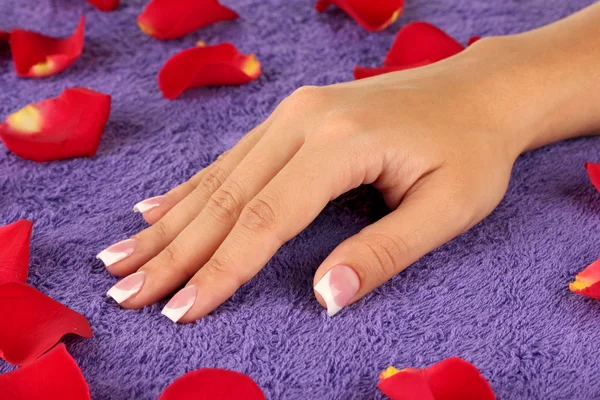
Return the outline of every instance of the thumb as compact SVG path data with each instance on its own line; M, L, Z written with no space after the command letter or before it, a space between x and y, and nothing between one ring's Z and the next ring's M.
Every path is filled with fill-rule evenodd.
M477 219L466 189L464 193L455 189L465 185L455 185L456 181L441 174L432 173L415 184L410 192L396 210L343 242L327 257L316 272L314 289L319 303L327 308L329 316L333 316L345 306L353 303L368 294L427 253L462 233L481 219Z

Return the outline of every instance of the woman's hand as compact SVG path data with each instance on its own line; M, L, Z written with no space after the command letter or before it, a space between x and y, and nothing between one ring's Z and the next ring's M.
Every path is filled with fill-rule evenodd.
M186 286L167 304L163 313L174 321L191 322L206 315L230 297L242 285L256 275L281 246L310 224L330 200L362 184L372 184L381 192L392 212L339 245L319 267L314 280L317 299L332 315L366 295L425 254L469 229L490 213L503 198L515 158L527 148L543 144L536 128L544 113L530 111L526 105L535 99L525 94L527 67L520 68L525 74L515 74L520 54L502 39L484 39L457 56L430 66L327 87L302 87L283 101L265 122L258 126L218 160L167 194L139 203L136 208L152 226L126 241L113 245L99 255L111 273L126 277L108 292L125 308L138 308L159 301L187 282Z

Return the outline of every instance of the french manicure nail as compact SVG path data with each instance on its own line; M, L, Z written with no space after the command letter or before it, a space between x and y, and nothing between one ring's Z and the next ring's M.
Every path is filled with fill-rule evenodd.
M166 200L166 196L162 195L161 196L157 196L146 199L136 204L133 208L134 212L144 213L150 210L163 204Z
M195 285L190 285L183 289L178 292L167 304L162 310L162 314L174 322L178 322L190 309L193 305L196 299L197 289Z
M337 265L327 272L315 286L314 289L322 296L326 303L329 317L333 316L349 303L349 301L357 294L360 284L359 277L353 269L344 265Z
M135 251L136 245L136 239L128 239L123 241L116 243L110 246L99 253L96 258L101 260L107 267L120 261L126 258L131 255Z
M116 302L120 304L134 295L139 292L142 287L144 283L145 277L144 271L140 271L128 276L120 281L115 285L107 292L107 296L113 298Z

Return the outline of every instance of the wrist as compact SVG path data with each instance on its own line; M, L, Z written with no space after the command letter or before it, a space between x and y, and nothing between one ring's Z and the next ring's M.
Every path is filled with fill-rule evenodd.
M487 77L481 79L487 92L488 107L500 115L500 126L514 143L514 148L517 153L537 148L547 144L566 139L600 132L600 44L598 38L591 38L590 42L584 40L591 30L581 26L583 21L571 21L567 20L543 28L522 34L483 39L465 50L465 56L477 58L487 71ZM573 25L582 31L577 32Z

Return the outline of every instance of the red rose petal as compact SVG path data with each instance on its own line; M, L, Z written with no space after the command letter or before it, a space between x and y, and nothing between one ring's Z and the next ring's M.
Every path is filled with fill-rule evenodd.
M388 397L393 400L436 400L433 395L425 378L422 371L414 369L405 369L388 378L381 380L378 384L378 388Z
M425 377L436 400L494 400L495 396L489 384L476 367L470 363L458 357L451 357L429 367L424 370Z
M231 43L225 43L213 46L202 46L185 50L176 54L167 61L158 74L159 87L165 97L169 99L175 99L186 89L204 86L225 85L237 85L247 83L258 78L260 74L260 62L251 54L247 55L241 54Z
M21 219L11 224L0 227L0 285L9 282L18 282L25 283L27 279L27 275L29 262L29 251L30 239L33 223L27 220Z
M8 42L10 38L10 33L6 31L0 30L0 42Z
M259 386L249 377L238 372L228 370L211 368L202 368L185 374L172 382L163 392L158 400L236 400L240 399L251 400L264 400L265 396Z
M596 299L600 299L600 259L585 268L584 270L576 275L575 281L569 284L569 288L572 292Z
M389 72L413 68L428 65L452 56L462 51L466 48L440 29L426 22L417 21L410 23L400 30L385 58L383 67L373 68L355 67L355 79L360 79L377 75ZM472 37L469 42L469 45L480 39L478 37Z
M475 36L470 38L469 38L467 46L470 46L482 38L479 36Z
M153 37L164 40L177 38L188 34L200 28L217 22L236 19L240 16L234 11L220 4L218 0L151 0L137 19L140 29L145 33Z
M495 400L495 396L489 384L475 366L457 357L451 357L424 369L407 369L388 373L389 369L382 374L382 379L378 386L384 393L394 400L430 399L439 400ZM423 381L428 386L430 397L426 397L427 392L423 388Z
M89 389L84 377L76 362L69 354L64 344L59 344L50 351L32 363L8 373L0 375L0 386L3 400L28 400L33 399L56 400L86 400L91 399Z
M371 68L361 67L357 66L354 71L354 75L355 79L362 79L383 74L391 72L399 71L418 67L423 66L430 64L429 60L423 60L422 62L410 65L404 66L387 66Z
M318 0L315 7L319 12L323 12L331 5L335 5L343 10L364 28L370 31L378 31L386 28L397 20L398 16L403 12L404 0L380 0L376 1L370 0Z
M63 90L60 96L29 105L10 115L4 123L0 125L0 137L8 149L18 156L27 159L37 161L45 161L84 156L93 157L96 152L99 142L110 112L111 96L84 88L72 88Z
M70 333L89 338L93 335L90 326L86 318L26 284L12 282L0 285L0 357L14 365L24 365L33 361L52 347L65 335Z
M410 23L400 30L395 40L384 61L384 66L411 65L427 60L431 63L436 62L454 55L462 51L465 47L437 27L428 23L419 21Z
M586 170L593 185L600 191L600 164L588 162L585 165Z
M98 9L105 12L112 11L118 8L119 4L119 0L86 0L93 5Z
M85 17L82 16L75 31L70 37L64 38L56 38L45 36L41 34L24 30L16 29L11 32L10 45L14 64L17 75L21 77L39 78L56 74L62 71L72 64L80 55L82 51L84 42L84 33Z

